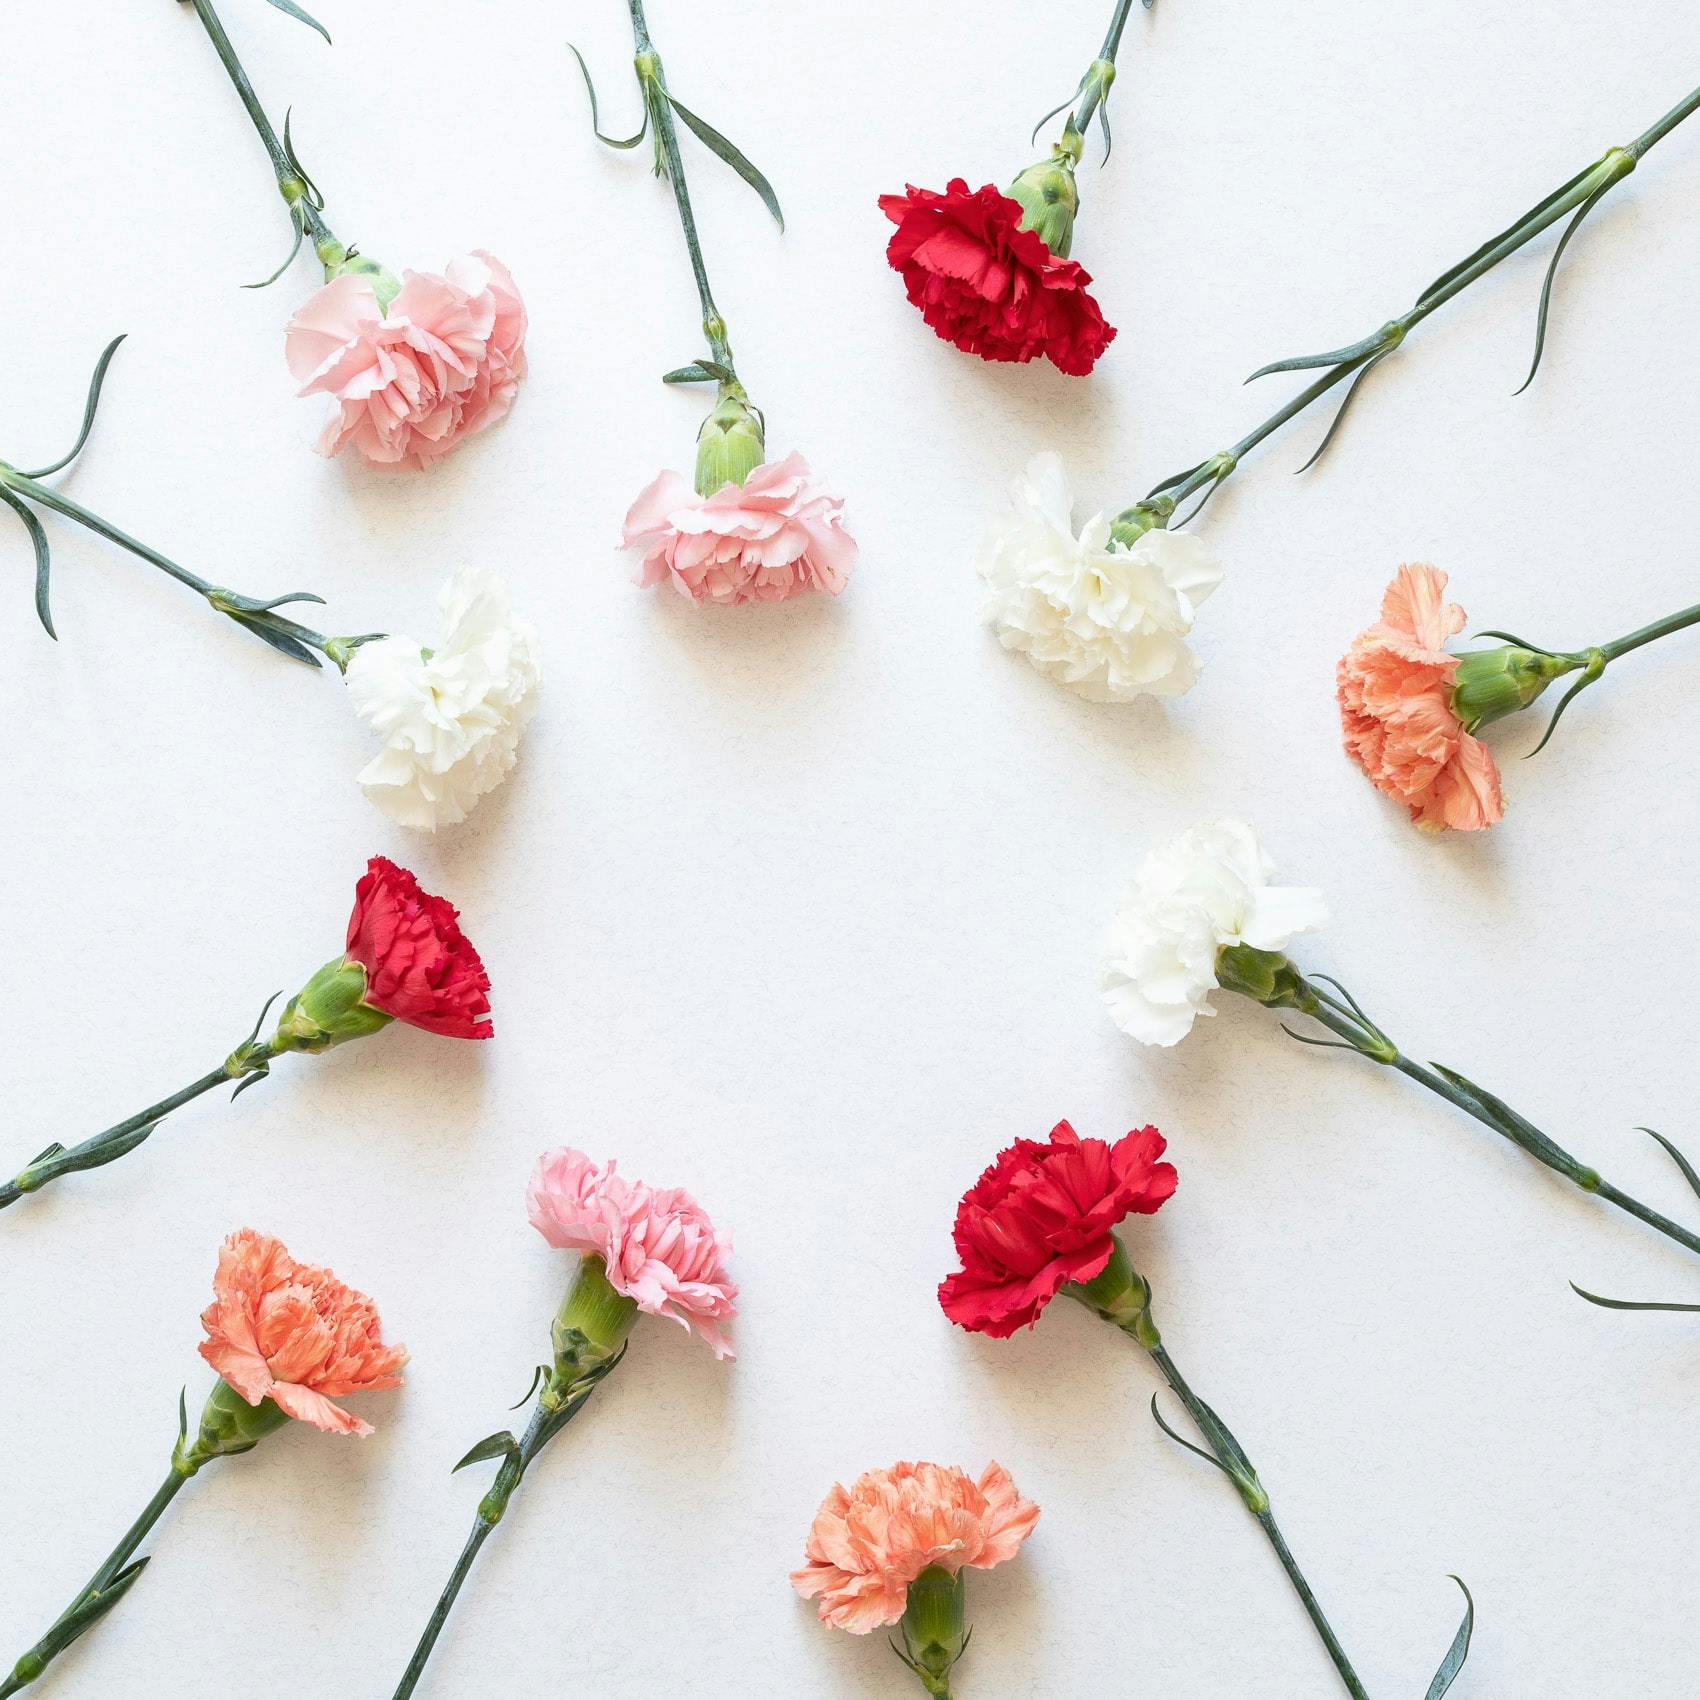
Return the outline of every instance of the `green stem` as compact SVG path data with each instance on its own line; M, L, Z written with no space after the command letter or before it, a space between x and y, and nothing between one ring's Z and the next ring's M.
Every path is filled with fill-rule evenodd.
M1654 641L1700 622L1700 605L1696 605L1648 625L1612 642L1599 646L1603 657L1608 662Z
M269 157L280 192L303 231L312 239L317 254L327 267L334 261L327 256L345 257L347 250L341 245L313 202L313 191L296 166L262 106L210 0L190 0L257 131Z
M0 462L0 485L81 525L149 563L203 597L218 612L229 615L257 633L269 632L320 652L346 671L347 653L344 640L330 638L270 609L242 606L256 600L212 584L55 489Z
M243 1047L222 1065L179 1091L70 1149L50 1149L23 1169L8 1183L0 1184L0 1210L65 1174L103 1166L132 1151L149 1137L157 1123L176 1110L218 1086L267 1070L272 1052L264 1046Z
M128 1564L131 1557L165 1511L189 1477L174 1466L148 1504L110 1554L40 1641L19 1659L13 1669L0 1684L0 1700L17 1693L35 1679L69 1642L56 1635L66 1621L107 1589Z
M1084 132L1099 106L1106 102L1114 77L1115 64L1125 27L1132 9L1133 0L1118 0L1100 55L1087 72L1083 85L1081 102L1070 121L1075 129Z
M1142 1333L1136 1325L1123 1330L1144 1346L1206 1440L1213 1456L1234 1482L1271 1545L1349 1694L1356 1700L1368 1700L1367 1693L1291 1551L1275 1519L1264 1490L1242 1447L1210 1406L1197 1396L1182 1376L1149 1322L1148 1311L1145 1315L1148 1333Z
M1450 1079L1402 1054L1386 1035L1366 1024L1361 1016L1309 982L1302 980L1297 1007L1362 1055L1407 1076L1519 1147L1586 1193L1594 1194L1693 1252L1700 1253L1700 1237L1610 1183L1498 1099Z
M1351 347L1325 374L1225 452L1202 462L1182 478L1153 492L1119 518L1138 532L1151 523L1163 524L1191 496L1205 489L1205 501L1230 476L1244 455L1337 384L1390 354L1416 325L1559 220L1566 218L1629 174L1649 149L1700 107L1698 88L1629 145L1612 149L1500 235L1437 279L1405 313Z
M649 35L642 0L628 0L637 56L635 62L648 114L656 132L660 170L670 181L688 249L702 313L704 334L715 362L735 372L725 319L713 300L685 175L672 108L662 64Z

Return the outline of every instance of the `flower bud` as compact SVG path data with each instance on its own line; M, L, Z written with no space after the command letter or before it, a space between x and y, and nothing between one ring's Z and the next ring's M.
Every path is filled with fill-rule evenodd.
M368 985L366 968L347 957L339 957L323 966L289 1002L268 1045L275 1052L303 1051L316 1054L340 1043L376 1032L395 1019L364 1000Z
M541 1398L545 1408L557 1409L607 1369L620 1352L638 1316L638 1302L617 1292L607 1278L606 1265L601 1255L591 1254L582 1257L572 1285L560 1306L551 1328L555 1364Z
M1466 729L1473 732L1477 727L1517 712L1531 704L1553 679L1572 669L1572 658L1541 653L1510 645L1462 653L1453 681L1452 708Z
M718 403L699 431L695 479L695 488L702 497L712 496L729 483L740 486L763 461L765 452L764 431L759 415L749 404L741 384L722 382Z
M193 1442L186 1434L180 1438L173 1455L173 1467L180 1475L191 1476L213 1458L238 1455L253 1449L260 1440L292 1420L269 1396L253 1407L221 1377L206 1401Z
M908 1660L929 1693L941 1697L950 1695L949 1671L961 1656L968 1638L965 1626L965 1570L958 1570L954 1575L939 1565L925 1567L908 1587L902 1628Z
M1073 156L1060 146L1051 157L1031 165L1018 176L1007 193L1023 207L1022 228L1034 231L1058 258L1068 258L1079 201L1073 168Z

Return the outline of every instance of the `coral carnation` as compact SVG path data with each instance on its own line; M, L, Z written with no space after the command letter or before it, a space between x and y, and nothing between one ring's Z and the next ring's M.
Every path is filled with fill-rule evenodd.
M320 288L291 319L286 331L286 360L304 395L322 393L335 397L340 410L321 436L319 451L332 456L351 443L369 465L425 467L507 413L525 369L526 312L510 274L492 255L481 251L449 261L444 274L405 271L398 293L385 309L369 276L344 272Z
M1113 1253L1112 1229L1130 1213L1153 1214L1174 1192L1178 1178L1173 1166L1160 1160L1166 1141L1152 1126L1130 1132L1112 1146L1098 1139L1081 1140L1066 1119L1053 1128L1048 1145L1022 1140L1002 1152L960 1202L953 1234L962 1269L941 1283L938 1296L947 1316L963 1328L1001 1338L1033 1324L1050 1300L1068 1283L1089 1281L1102 1272Z
M690 1194L680 1189L658 1189L620 1177L612 1160L601 1167L576 1149L562 1147L541 1156L526 1193L529 1220L551 1245L603 1258L609 1283L647 1314L669 1317L700 1336L722 1360L734 1355L721 1326L735 1315L736 1285L728 1278L725 1263L731 1249L730 1237L717 1229Z
M1020 1497L1008 1472L994 1461L976 1482L959 1468L902 1462L861 1475L849 1490L836 1484L817 1512L806 1547L807 1565L791 1575L793 1586L803 1598L818 1598L821 1620L861 1635L901 1619L909 1586L927 1567L938 1566L953 1574L966 1567L988 1569L1013 1558L1038 1521L1039 1507Z
M368 976L364 1002L403 1022L450 1038L487 1039L492 1035L488 996L490 981L477 952L459 928L457 910L443 898L425 892L411 872L382 857L372 857L358 884L345 947L347 958L363 966Z
M903 276L907 295L936 334L964 351L992 361L1027 362L1043 354L1066 374L1087 375L1116 334L1087 290L1091 277L1077 262L1056 256L1036 232L1022 228L1023 206L990 184L972 192L961 178L951 180L943 194L908 186L904 195L881 196L879 207L897 227L887 247L887 262Z
M1461 630L1467 617L1460 606L1442 601L1448 575L1427 564L1402 565L1383 598L1381 622L1360 634L1338 665L1337 680L1345 747L1379 790L1405 804L1417 825L1424 830L1481 830L1494 824L1504 814L1499 771L1487 747L1467 731L1452 705L1452 687L1460 659L1445 649L1446 639Z
M694 601L733 605L784 600L815 589L835 596L845 587L858 547L842 525L842 499L828 494L813 476L803 456L794 452L782 461L757 466L742 485L727 482L713 496L699 497L680 473L665 470L635 499L624 522L623 545L644 551L636 582L647 587L670 578L676 589Z
M382 1343L380 1319L373 1300L341 1283L328 1269L297 1263L278 1240L246 1228L230 1235L221 1247L214 1283L215 1300L201 1315L207 1337L199 1349L203 1358L252 1407L269 1397L284 1411L327 1432L368 1436L372 1427L331 1401L353 1393L399 1387L406 1349Z

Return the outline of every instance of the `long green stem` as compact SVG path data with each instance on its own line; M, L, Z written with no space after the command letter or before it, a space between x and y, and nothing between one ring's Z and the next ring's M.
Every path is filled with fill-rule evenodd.
M1142 1331L1138 1326L1124 1329L1146 1349L1208 1443L1212 1455L1239 1488L1241 1496L1265 1534L1349 1694L1356 1700L1368 1700L1367 1692L1285 1540L1270 1507L1267 1494L1241 1446L1211 1407L1196 1395L1180 1373L1145 1313L1147 1327Z
M1231 475L1245 454L1348 377L1360 378L1401 344L1415 326L1559 220L1575 214L1578 222L1596 200L1631 172L1653 146L1700 107L1698 88L1627 146L1613 148L1501 233L1436 279L1406 312L1358 342L1327 355L1268 366L1257 374L1327 365L1330 370L1228 449L1201 462L1186 473L1157 486L1145 499L1118 516L1119 535L1128 540L1154 524L1163 526L1187 499L1203 490L1199 508ZM1326 448L1343 419L1352 397L1349 393L1322 444Z
M1583 1191L1598 1196L1690 1250L1700 1254L1700 1237L1608 1182L1499 1099L1449 1071L1450 1078L1405 1056L1381 1031L1323 989L1303 980L1295 1006L1369 1060L1395 1069L1507 1139Z
M149 563L203 597L214 610L235 619L268 642L274 637L282 641L273 647L297 645L320 652L345 671L350 652L346 641L329 637L275 611L275 607L202 578L55 489L0 462L0 486L72 520ZM299 595L283 601L303 599Z
M46 1667L69 1643L63 1633L72 1620L82 1615L86 1621L69 1636L72 1641L101 1614L90 1615L89 1610L121 1575L139 1545L155 1525L189 1477L174 1467L138 1518L80 1592L37 1644L21 1657L0 1685L0 1700L17 1693L42 1674Z
M310 236L321 261L328 265L346 253L315 205L313 189L297 167L262 106L244 68L210 0L191 0L193 7L239 95L268 154L281 193L303 232Z
M103 1166L132 1151L152 1134L156 1125L169 1114L216 1087L267 1070L272 1053L267 1046L242 1047L227 1062L186 1087L68 1150L54 1145L18 1173L10 1182L0 1185L0 1210L65 1174Z
M636 65L650 121L655 127L661 169L671 185L689 253L702 313L703 331L715 362L735 372L725 320L713 299L689 193L662 62L649 36L642 0L628 0L636 50Z
M1599 646L1602 656L1608 662L1658 639L1700 623L1700 605L1695 605L1654 622L1612 642Z

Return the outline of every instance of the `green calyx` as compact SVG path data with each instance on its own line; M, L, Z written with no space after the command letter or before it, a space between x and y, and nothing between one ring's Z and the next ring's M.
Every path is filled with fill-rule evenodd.
M965 1571L952 1574L940 1566L929 1566L909 1585L902 1625L904 1648L899 1655L919 1677L928 1694L948 1699L951 1692L950 1671L965 1649L970 1635L965 1626Z
M1518 712L1532 704L1553 680L1586 665L1587 657L1548 653L1513 645L1467 652L1460 656L1452 687L1452 709L1468 731Z
M316 1054L344 1042L371 1034L390 1024L394 1018L364 1000L369 985L363 965L341 956L324 965L288 1003L267 1046L272 1054L297 1051Z
M1125 547L1130 547L1150 529L1166 529L1176 507L1174 499L1167 495L1154 495L1135 504L1117 515L1111 526L1111 539Z
M1062 141L1054 147L1051 156L1028 167L1014 180L1007 193L1023 207L1022 228L1034 231L1057 257L1068 258L1079 202L1074 169L1082 149L1081 137L1071 123Z
M742 385L734 379L721 381L717 405L704 422L699 433L694 485L699 495L712 496L729 483L741 486L765 457L765 431L759 412L749 403Z
M1315 1000L1299 972L1283 953L1260 950L1242 943L1219 950L1216 965L1217 981L1223 989L1240 993L1267 1007L1283 1007L1304 1010Z
M608 1279L604 1259L594 1254L582 1258L572 1284L559 1308L551 1328L554 1363L540 1397L544 1410L559 1410L605 1375L622 1350L639 1314L636 1301L617 1292Z
M253 1407L222 1378L215 1385L204 1406L196 1433L192 1442L185 1427L173 1452L173 1469L185 1477L193 1475L214 1458L239 1455L253 1449L266 1436L287 1424L292 1419L269 1396Z
M384 265L346 246L328 234L315 245L315 251L321 263L327 284L339 276L350 275L370 278L380 309L385 312L400 291L401 281Z
M1067 1295L1084 1304L1102 1318L1127 1332L1148 1349L1160 1344L1160 1336L1151 1315L1151 1289L1148 1282L1134 1270L1125 1247L1118 1235L1112 1235L1113 1251L1103 1271L1091 1281L1072 1283L1063 1289Z

